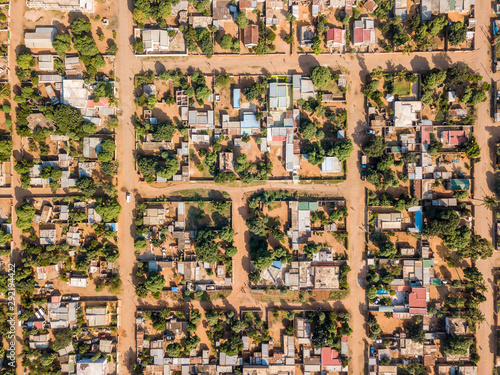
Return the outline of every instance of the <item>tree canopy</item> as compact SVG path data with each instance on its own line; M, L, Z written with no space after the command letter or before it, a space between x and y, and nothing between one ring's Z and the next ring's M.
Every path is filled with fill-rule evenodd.
M314 85L319 88L327 86L329 82L332 78L331 72L330 72L329 68L321 66L316 66L311 70L311 74L310 75Z

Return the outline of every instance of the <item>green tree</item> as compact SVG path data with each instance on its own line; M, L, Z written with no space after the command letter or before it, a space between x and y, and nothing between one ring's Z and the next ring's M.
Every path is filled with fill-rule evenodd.
M314 85L318 88L321 88L327 86L330 81L331 81L332 77L331 73L329 69L329 68L321 66L316 66L311 70L311 74L310 75Z
M481 151L479 146L475 139L476 138L472 138L462 146L462 150L466 155L468 158L473 159L479 157Z
M81 176L76 182L75 187L81 192L88 198L92 198L95 194L97 191L97 187L92 178L91 177Z
M217 234L211 229L200 229L196 235L195 240L195 248L197 260L202 262L213 263L217 262L218 256L219 244L214 240L217 238Z
M146 249L147 245L147 241L144 237L140 236L134 240L134 246L136 250L142 250Z
M219 43L221 48L227 50L231 49L233 45L232 36L229 34L225 34L221 39ZM239 14L243 14L245 13L241 13Z
M431 36L435 36L439 34L444 28L446 26L447 22L446 16L442 15L439 15L431 20L428 24L429 33Z
M237 23L238 28L243 29L247 27L249 23L248 19L245 13L246 12L240 12L236 20L236 25Z
M2 162L9 161L11 157L13 145L12 147L12 141L10 140L0 140L0 162Z
M116 222L121 211L121 207L116 199L104 198L97 198L96 205L95 209L96 213L102 217L103 222L108 223L112 222Z
M448 40L450 44L450 45L455 46L459 44L465 42L466 38L467 29L465 24L461 22L452 22L448 27Z
M65 58L66 56L66 52L71 50L71 38L69 34L58 34L52 44L52 45L56 52L61 58Z
M452 355L466 355L468 352L470 347L473 343L473 340L464 336L458 335L449 335L446 340L443 349L444 353Z
M116 145L114 140L112 139L104 139L100 144L101 148L98 153L98 160L103 163L108 163L112 161L114 157L114 152L116 149Z
M239 352L243 350L243 343L242 339L240 335L231 335L229 339L221 344L220 348L221 352L222 352L229 356L234 356L238 354Z
M23 202L20 206L16 207L16 213L17 217L16 226L23 231L32 228L32 224L35 214L36 210L34 206L27 202Z
M369 140L367 144L363 147L363 151L367 157L381 157L384 153L385 150L387 146L387 144L385 141L384 137L378 136L372 136Z
M164 141L170 142L175 134L176 130L175 126L173 125L171 121L166 121L160 123L156 125L153 132L153 136L154 140L159 142Z
M76 140L79 140L95 132L95 124L93 128L86 128L83 123L84 122L83 117L77 109L64 104L60 104L55 108L53 117L56 128L56 133L60 135L65 135Z
M483 205L489 209L494 209L498 207L499 202L496 197L497 196L491 195L493 196L486 196L483 198L483 202L482 205Z
M166 346L166 352L168 356L174 358L178 358L182 356L183 347L182 346L180 343L172 343Z
M177 157L169 154L167 154L164 164L164 166L157 166L156 171L157 175L168 180L172 178L180 168L180 163Z
M17 55L16 59L16 63L18 67L24 70L28 70L35 66L36 64L34 57L28 52L22 52Z
M422 76L422 87L425 89L432 90L443 83L446 79L447 75L446 72L437 68L434 68Z
M70 27L71 31L74 35L80 35L85 34L90 32L92 28L91 24L89 21L82 17L76 17L72 22Z

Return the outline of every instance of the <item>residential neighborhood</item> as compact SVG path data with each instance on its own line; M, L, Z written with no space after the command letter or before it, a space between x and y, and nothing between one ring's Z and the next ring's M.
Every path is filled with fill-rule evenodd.
M313 0L309 1L245 0L0 0L0 371L5 375L122 375L234 374L243 375L476 375L500 373L498 305L500 257L500 80L497 43L500 39L500 3L459 0Z

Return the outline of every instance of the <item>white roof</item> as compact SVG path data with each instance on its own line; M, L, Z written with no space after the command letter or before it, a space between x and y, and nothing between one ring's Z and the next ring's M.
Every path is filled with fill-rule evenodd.
M88 98L88 90L85 84L83 79L66 79L62 81L62 103L68 105L72 106L76 108L84 108L87 106Z

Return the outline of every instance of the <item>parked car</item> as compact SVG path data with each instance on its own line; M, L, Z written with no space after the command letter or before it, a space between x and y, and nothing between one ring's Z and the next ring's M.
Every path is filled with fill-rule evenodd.
M366 134L373 135L377 134L376 133L375 130L371 129L366 129Z

